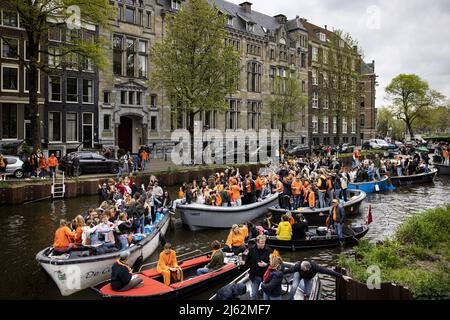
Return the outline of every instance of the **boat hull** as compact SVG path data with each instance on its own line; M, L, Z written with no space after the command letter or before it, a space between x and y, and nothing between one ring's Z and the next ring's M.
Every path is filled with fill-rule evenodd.
M273 205L278 201L278 194L275 194L260 202L255 203L238 207L215 207L211 206L194 204L188 205L183 205L178 207L181 213L181 218L184 224L188 225L191 231L195 231L210 228L229 228L234 224L242 224L257 218L268 212L268 208Z
M303 240L292 240L288 241L284 240L279 240L274 237L267 237L266 242L267 245L273 248L281 250L292 250L290 251L305 250L322 248L333 247L337 247L341 245L340 241L335 237L330 238L324 237L320 237L323 239ZM365 228L362 232L357 233L351 236L344 236L341 240L344 245L349 245L356 244L360 238L365 236L369 229Z
M448 165L438 164L434 164L434 168L435 166L438 170L438 174L441 175L450 175L450 166Z
M437 174L438 170L437 168L431 168L429 173L424 173L410 176L392 177L391 178L391 183L395 185L396 186L401 186L417 184L431 183L434 179Z
M69 259L62 259L50 258L45 255L48 248L36 254L36 259L57 285L62 295L67 296L82 290L89 288L110 278L112 265L120 257L120 251L101 255L81 258ZM161 235L165 235L169 227L170 219L170 213L167 213L157 226L154 231L139 243L127 249L130 253L128 260L128 264L133 265L136 260L142 254L144 260L154 253L159 246Z
M366 194L381 191L387 191L389 188L388 178L389 177L385 176L379 181L366 182L358 183L350 183L348 189L349 190L361 190L365 192Z
M332 207L321 208L317 208L311 209L306 207L302 207L297 210L291 211L293 215L301 212L310 225L324 225L327 217L331 208ZM365 192L361 190L352 190L348 192L355 197L343 205L344 209L346 213L347 217L352 217L358 215L360 207L362 203L367 196ZM281 216L287 212L287 210L273 207L268 208L273 215L274 222L277 223L281 220Z

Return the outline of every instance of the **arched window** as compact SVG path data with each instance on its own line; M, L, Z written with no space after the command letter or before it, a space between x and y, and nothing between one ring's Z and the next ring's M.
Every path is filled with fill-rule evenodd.
M252 61L247 64L247 90L250 92L261 92L261 87L262 69L262 65L256 61Z

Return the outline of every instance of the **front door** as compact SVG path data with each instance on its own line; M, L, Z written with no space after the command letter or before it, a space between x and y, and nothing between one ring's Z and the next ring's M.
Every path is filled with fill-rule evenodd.
M119 148L128 151L132 152L132 150L133 122L131 118L127 117L121 117L118 131L118 142Z

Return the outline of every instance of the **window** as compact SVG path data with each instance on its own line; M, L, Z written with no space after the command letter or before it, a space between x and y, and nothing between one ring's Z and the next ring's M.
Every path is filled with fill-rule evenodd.
M3 103L1 105L2 133L1 138L4 139L17 139L17 104Z
M328 51L324 50L323 51L323 62L324 64L328 64Z
M316 116L312 116L312 125L313 133L318 133L318 117Z
M322 75L322 84L323 86L328 88L330 87L329 84L328 74L325 70Z
M151 95L150 98L150 107L155 108L156 108L157 104L157 95Z
M147 18L146 16L146 27L148 28L152 28L152 23L151 21L152 17L152 13L148 11L146 13Z
M128 91L128 103L129 105L133 105L134 103L134 93L136 93L132 91Z
M127 6L125 10L125 21L128 23L134 24L135 22L135 9Z
M171 8L175 10L179 10L180 8L180 2L175 0L172 0L171 3Z
M347 126L347 119L345 118L343 118L342 123L342 132L343 134L347 134L348 131Z
M328 134L329 132L329 121L328 116L324 116L323 119L323 132L324 134Z
M323 42L326 42L326 34L321 32L319 32L318 35L319 40Z
M147 41L144 41L140 40L139 43L139 50L138 63L139 77L146 78L147 76L147 72L148 68L147 63Z
M301 55L301 68L306 68L307 66L307 54L304 52L302 52Z
M249 62L247 65L247 90L250 92L260 92L261 90L262 65L256 62Z
M111 116L109 115L104 115L103 120L103 129L106 130L111 130L111 124L110 126L111 120Z
M351 122L351 133L354 134L356 133L356 120L354 117Z
M6 38L6 37L1 39L2 45L1 57L4 58L14 59L18 59L19 45L18 39L10 38Z
M57 76L49 76L49 88L48 99L51 101L55 101L60 102L61 100L61 92L62 90L61 77Z
M19 92L19 85L18 87L19 80L18 75L19 77L19 66L17 65L9 65L3 64L1 68L2 72L2 90L4 91L15 92Z
M62 141L61 134L61 113L59 112L49 112L48 115L48 138L50 142L60 142Z
M150 130L153 131L157 131L157 116L151 116L150 121Z
M227 24L230 26L233 26L233 21L234 23L233 18L232 16L228 16Z
M363 128L365 127L365 114L360 114L360 127Z
M67 43L73 43L78 40L79 40L81 35L80 30L74 29L66 29L66 39L65 39Z
M335 117L337 116L333 117L333 134L337 134L337 117Z
M60 61L61 55L60 57L61 52L59 48L53 47L49 47L48 50L49 51L48 58L48 65L52 67L57 67L60 65Z
M227 104L229 104L229 110L226 114L226 129L235 130L240 128L240 100L231 99L226 101Z
M252 23L247 22L246 27L247 32L254 32L254 24Z
M318 108L318 94L317 92L313 92L312 104L312 108Z
M255 101L248 101L247 104L248 124L248 129L250 129L259 130L259 126L261 114L261 102Z
M2 22L3 26L6 26L18 28L19 26L18 12L8 11L3 11L2 14Z
M93 119L94 121L93 113L83 113L83 123L82 121L83 127L83 147L86 148L92 148L93 144Z
M90 80L83 79L83 102L86 103L93 103L93 82L94 81Z
M314 62L318 62L318 59L319 49L315 47L312 47L312 61Z
M329 100L328 96L325 96L323 99L323 109L329 109Z
M135 40L133 39L128 38L126 39L127 49L127 60L126 75L130 77L134 77L135 73L135 69L134 71L135 65Z
M126 91L121 91L121 104L124 104L122 105L126 104Z
M110 100L111 92L107 91L104 91L103 94L103 98L104 104L108 104L106 105L110 104Z
M136 105L141 105L142 93L143 92L138 92L140 91L136 92Z
M66 141L69 142L76 142L78 141L77 128L78 128L77 123L77 113L66 113Z
M66 101L69 102L78 102L78 82L77 78L67 78L66 83Z
M303 79L302 81L302 92L305 93L306 91L306 83Z
M78 69L78 55L72 51L65 56L65 63L66 69L74 69L72 70Z
M313 69L312 72L312 84L314 85L318 85L318 80L317 69Z
M86 57L81 57L82 61L82 70L92 72L94 71L94 66L91 59Z
M283 61L287 61L287 46L282 44L280 45L279 46L279 59Z
M270 59L273 60L275 59L275 50L274 49L270 49Z
M53 27L49 27L48 32L48 37L50 41L56 41L61 42L61 37L62 31L61 33L61 28L60 28L56 26L51 26Z
M30 72L28 69L24 68L24 92L29 92L31 77ZM37 70L37 92L40 93L40 70Z
M118 75L122 75L122 49L123 51L122 42L122 37L120 36L114 35L113 40L113 68L114 74Z

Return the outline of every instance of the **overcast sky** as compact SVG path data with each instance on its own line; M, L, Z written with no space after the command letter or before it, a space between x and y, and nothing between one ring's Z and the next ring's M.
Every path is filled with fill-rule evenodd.
M253 0L252 10L270 15L283 14L289 19L293 19L297 15L305 18L312 23L321 26L327 25L329 30L336 29L343 29L357 39L362 47L366 63L375 60L376 72L379 76L377 91L377 107L388 104L384 90L392 78L401 73L414 73L427 80L432 88L439 91L450 98L450 0L444 0L301 0ZM240 0L227 0L237 4L244 2Z

